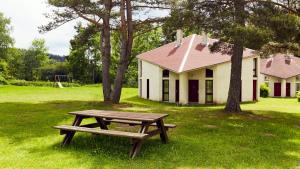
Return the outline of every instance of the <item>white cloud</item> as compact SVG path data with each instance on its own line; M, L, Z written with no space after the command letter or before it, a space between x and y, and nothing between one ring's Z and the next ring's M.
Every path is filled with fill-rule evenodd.
M74 27L76 23L75 21L68 23L57 29L52 31L45 34L40 34L38 31L38 27L48 22L44 15L45 13L50 11L51 7L46 4L45 0L0 0L0 12L4 13L5 17L11 18L11 24L13 27L12 35L15 40L15 46L19 48L28 48L31 44L32 40L36 38L44 38L50 53L64 55L68 55L69 51L69 42L75 33Z

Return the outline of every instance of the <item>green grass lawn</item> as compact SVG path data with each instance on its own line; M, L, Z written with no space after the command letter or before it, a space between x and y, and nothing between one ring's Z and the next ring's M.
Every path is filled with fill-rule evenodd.
M60 89L54 88L1 86L0 91L0 169L8 168L15 169L68 168L72 169L117 168L151 168L155 169L174 168L182 169L193 168L284 168L300 168L300 103L293 99L277 99L273 98L263 99L257 103L242 104L242 109L248 113L242 115L228 115L222 112L223 106L210 106L178 107L172 104L157 103L137 98L137 89L123 89L122 105L107 105L102 103L101 87L85 87ZM62 139L58 131L50 127L60 124L70 124L74 118L67 112L86 109L110 109L128 111L166 113L170 115L167 119L167 123L175 123L178 127L169 132L170 144L161 144L159 137L155 137L145 142L139 156L133 160L128 157L130 146L130 140L103 136L94 136L82 133L76 134L70 146L63 148L59 146Z

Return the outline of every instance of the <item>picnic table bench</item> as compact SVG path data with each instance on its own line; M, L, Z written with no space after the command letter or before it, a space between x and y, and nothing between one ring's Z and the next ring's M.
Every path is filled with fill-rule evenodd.
M76 115L72 125L66 125L54 126L54 128L59 129L61 135L65 135L63 140L62 145L63 146L69 145L71 141L76 132L83 132L90 133L98 135L105 135L110 136L123 137L132 139L133 145L130 152L130 157L133 158L138 154L141 148L143 141L148 138L159 134L162 142L167 144L168 140L167 130L170 128L174 128L177 126L173 124L164 124L164 118L168 116L168 114L144 113L118 112L114 111L96 110L88 110L84 111L70 112L71 115ZM108 126L112 123L116 123L127 124L130 126L140 126L138 133L114 130L109 129ZM82 120L88 118L95 118L96 123L81 125ZM150 126L154 127L154 130L149 131Z

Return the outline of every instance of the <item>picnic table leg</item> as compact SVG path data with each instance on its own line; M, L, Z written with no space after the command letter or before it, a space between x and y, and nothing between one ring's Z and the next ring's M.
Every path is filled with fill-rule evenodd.
M133 146L130 152L130 157L133 158L137 156L137 155L140 151L143 141L144 140L141 140L133 139ZM143 122L141 127L139 131L139 133L147 133L148 129L150 124L146 123Z
M100 126L100 128L104 130L108 130L108 128L105 122L102 118L95 117L97 121Z
M165 126L164 127L164 123L163 119L161 119L155 123L157 123L157 126L160 131L160 137L162 141L162 142L166 144L168 142L168 138Z
M66 146L66 145L70 144L70 143L72 139L75 134L75 132L73 131L69 131L65 136L62 143L62 146ZM81 123L83 118L80 116L76 116L74 121L73 122L72 126L80 126Z

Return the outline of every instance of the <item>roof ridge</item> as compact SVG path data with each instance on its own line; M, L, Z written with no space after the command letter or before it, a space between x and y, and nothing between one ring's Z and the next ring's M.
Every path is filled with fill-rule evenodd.
M193 34L191 40L190 40L188 48L181 62L179 69L179 73L182 72L185 65L190 52L194 41L196 36L196 34Z

